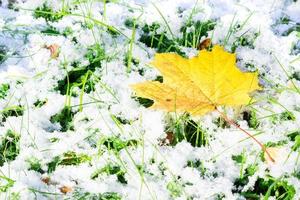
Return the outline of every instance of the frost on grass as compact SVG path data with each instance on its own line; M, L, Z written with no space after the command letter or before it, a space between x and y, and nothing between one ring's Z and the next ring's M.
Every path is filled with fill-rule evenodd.
M138 199L300 199L300 170L299 166L300 142L300 58L299 1L223 1L169 0L149 2L144 0L84 1L35 0L19 1L1 0L0 5L0 154L0 199L99 199L103 200ZM237 55L237 64L242 71L258 72L264 90L254 94L256 102L240 108L223 108L227 115L262 142L273 155L275 163L271 162L256 144L240 131L230 125L215 112L199 118L193 118L186 113L167 113L149 109L154 101L136 96L130 88L131 84L148 80L164 81L159 73L148 65L156 52L174 52L186 57L196 55L201 43L207 38L211 38L212 44L219 44Z

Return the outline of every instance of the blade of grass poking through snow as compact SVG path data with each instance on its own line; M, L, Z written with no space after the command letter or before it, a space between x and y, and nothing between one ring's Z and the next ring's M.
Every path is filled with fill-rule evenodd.
M79 111L82 112L83 96L85 92L84 93L86 83L88 79L89 76L91 76L92 71L88 70L84 78L82 84L81 82L82 86L80 96L80 100L79 102L80 106L79 107Z
M106 5L107 1L105 0L103 0L103 20L106 21Z
M128 54L127 68L127 72L128 74L131 70L132 58L133 44L135 39L136 31L136 19L134 19L134 21L132 33L132 37L131 37L129 49Z
M292 78L291 80L291 75L290 75L282 64L279 60L276 55L273 55L276 60L283 71L287 77L288 80L289 78L293 86L297 92L298 93L300 94L300 89L298 88L293 80Z
M226 36L225 37L223 44L225 46L226 46L230 38L234 32L238 32L237 31L242 29L246 24L250 18L254 13L255 12L251 12L248 17L247 17L243 23L243 24L238 27L236 27L238 23L237 20L235 23L236 14L235 12L235 15L234 15L232 20L228 31Z
M138 17L133 20L132 34L131 38L130 43L128 54L127 67L127 72L128 74L131 70L132 58L133 46L135 42L136 32L136 25L137 19L138 21L143 14L143 11Z
M153 3L152 4L162 18L167 27L168 30L171 35L172 38L175 42L175 37L169 25L169 24L164 16L157 6Z
M234 31L233 32L234 25L233 25L236 15L236 13L233 17L233 18L229 27L229 29L225 37L223 44L223 46L226 46L231 35Z

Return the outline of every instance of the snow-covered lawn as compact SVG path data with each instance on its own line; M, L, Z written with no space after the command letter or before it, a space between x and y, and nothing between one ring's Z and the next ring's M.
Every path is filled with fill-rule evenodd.
M282 0L138 0L0 0L0 195L0 199L57 199L142 200L155 199L159 200L176 199L180 200L233 199L300 199L300 0ZM235 52L239 68L243 71L258 72L262 90L252 94L255 100L244 106L221 108L227 116L265 145L275 162L271 161L257 143L240 130L226 122L217 111L195 118L186 113L169 113L149 108L154 101L136 96L130 85L148 80L163 81L163 76L149 64L156 53L175 52L186 57L197 55L199 44L208 38L215 44L223 45L228 52Z

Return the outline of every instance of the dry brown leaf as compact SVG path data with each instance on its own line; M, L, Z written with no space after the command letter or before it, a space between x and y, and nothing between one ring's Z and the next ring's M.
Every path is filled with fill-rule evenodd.
M52 44L46 47L46 48L50 50L51 59L52 57L54 59L58 57L59 53L59 45L57 44Z
M73 191L73 189L71 187L67 186L63 186L59 188L62 193L66 194Z
M42 176L41 181L48 185L50 182L50 177L43 177Z
M209 48L211 44L211 39L209 38L207 38L200 43L199 44L197 48L199 50L201 50Z

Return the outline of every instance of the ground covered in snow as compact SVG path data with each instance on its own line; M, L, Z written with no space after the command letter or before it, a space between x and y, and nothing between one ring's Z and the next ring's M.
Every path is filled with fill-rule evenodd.
M165 0L161 1L133 0L43 0L11 1L2 0L0 11L0 199L99 199L103 200L136 199L183 199L195 200L203 199L300 199L300 1L294 0L263 1L233 0ZM136 96L129 86L134 83L150 80L164 81L159 73L148 64L156 52L175 52L187 58L196 55L199 44L207 38L211 38L212 44L219 44L237 55L237 64L242 71L258 71L263 90L253 94L256 101L237 108L222 108L226 115L252 134L267 147L276 162L270 162L257 143L235 127L229 125L216 111L201 117L192 117L187 113L168 113L147 108L154 102Z

